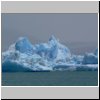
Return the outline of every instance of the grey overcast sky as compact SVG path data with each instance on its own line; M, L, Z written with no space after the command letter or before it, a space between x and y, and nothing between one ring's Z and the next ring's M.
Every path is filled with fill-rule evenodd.
M55 37L59 38L60 42L67 46L72 52L72 53L81 54L85 52L91 52L97 47L98 43L98 14L96 13L92 14L86 13L88 14L83 13L75 14L70 13L62 14L34 14L19 14L15 13L11 14L3 14L2 12L1 17L2 25L1 29L2 43L2 51L7 50L9 46L13 43L20 37L26 37L34 44L43 42L47 42L49 38L52 34L56 36Z

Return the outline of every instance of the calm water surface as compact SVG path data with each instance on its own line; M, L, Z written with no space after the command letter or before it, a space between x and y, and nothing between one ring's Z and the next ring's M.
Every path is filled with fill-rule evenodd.
M5 86L97 86L98 84L98 71L72 71L74 72L68 71L55 71L53 72L3 72L2 75L2 85Z

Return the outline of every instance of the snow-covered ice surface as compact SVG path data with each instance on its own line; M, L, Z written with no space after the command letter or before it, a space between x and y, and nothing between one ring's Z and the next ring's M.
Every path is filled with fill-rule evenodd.
M73 71L78 70L98 70L98 49L97 49L92 53L86 53L83 55L72 55L69 49L65 46L60 43L58 39L57 39L52 35L47 43L43 43L32 45L30 41L25 37L20 37L15 43L10 46L8 50L2 53L2 70L3 72L7 71L11 72L16 71L50 71L61 70L59 71L65 70L69 70Z

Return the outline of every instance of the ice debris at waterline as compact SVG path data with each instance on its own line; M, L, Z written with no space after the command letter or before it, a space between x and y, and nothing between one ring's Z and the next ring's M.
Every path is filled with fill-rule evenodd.
M17 40L16 43L12 44L7 51L3 52L2 55L2 71L5 72L9 71L7 72L28 71L50 71L61 70L59 71L66 70L72 70L70 71L79 70L98 70L98 49L97 49L92 53L86 53L83 55L72 55L70 51L67 47L63 45L52 35L47 43L43 43L32 45L30 41L25 37L22 37Z

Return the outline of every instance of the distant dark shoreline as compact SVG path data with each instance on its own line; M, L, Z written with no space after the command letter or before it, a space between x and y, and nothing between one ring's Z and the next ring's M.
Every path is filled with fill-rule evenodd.
M88 71L91 72L95 72L93 71L97 72L96 71L98 72L98 70L90 71L92 70L86 70L86 71L82 70L77 70L73 71L69 70L65 70L61 71L58 70L54 71L25 71L19 72L21 71L16 72L18 71L12 72L8 72L6 71L1 73L31 73L35 72L33 73L42 72L40 73L49 72L88 72Z

